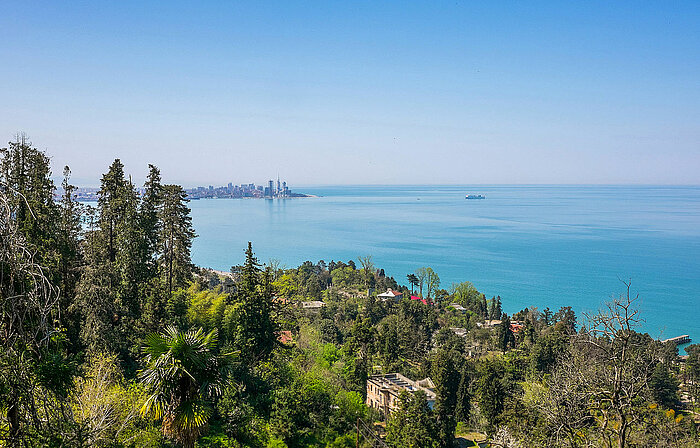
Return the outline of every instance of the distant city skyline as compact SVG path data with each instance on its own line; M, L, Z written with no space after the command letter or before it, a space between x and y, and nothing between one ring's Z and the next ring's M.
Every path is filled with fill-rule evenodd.
M210 198L241 198L245 197L268 198L281 198L306 197L304 193L293 192L288 186L286 181L282 181L278 176L276 183L274 179L268 179L264 185L256 185L255 183L237 184L230 182L226 185L213 186L215 185L202 186L186 189L189 198L193 199Z
M226 185L215 185L199 186L185 189L188 199L193 200L208 198L249 198L272 199L285 199L311 197L307 194L297 191L293 191L287 183L278 178L276 182L270 178L266 183L268 186L251 183L235 184L231 181ZM73 196L77 201L91 202L98 201L101 188L75 185L77 187L73 192ZM61 179L54 179L56 186L54 193L54 200L60 201L65 192L61 184ZM145 193L145 187L135 184L134 187L140 196Z
M120 158L137 186L143 184L150 162L160 167L164 182L193 186L264 180L278 171L294 186L354 184L700 184L700 2L459 2L357 2L335 3L253 2L83 3L9 0L0 6L0 56L7 66L0 73L0 147L24 130L36 146L51 154L56 179L68 163L76 185L95 186L114 158Z

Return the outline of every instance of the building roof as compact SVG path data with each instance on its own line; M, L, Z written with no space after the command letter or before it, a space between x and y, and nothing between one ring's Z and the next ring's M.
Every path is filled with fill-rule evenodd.
M450 331L451 329L457 336L464 337L468 334L468 330L464 328L458 327L450 327Z
M432 302L426 299L421 298L417 296L413 296L413 295L409 297L411 300L420 301L424 304L427 305L432 305Z
M448 306L453 308L458 311L462 312L466 311L466 307L465 309L461 304L454 303L449 305Z
M517 323L511 323L510 328L510 329L513 333L517 333L524 328L524 325Z
M289 303L289 299L285 297L283 297L273 296L272 300L273 302L285 305L285 304Z
M308 301L306 302L301 302L301 306L305 309L311 309L320 308L326 305L325 302L321 301Z
M277 338L280 343L284 344L288 344L293 342L293 336L291 331L289 330L283 330L278 332L278 336Z
M489 328L501 325L502 321L500 320L485 320L482 325L482 323L477 323L478 328L479 327L485 327Z
M410 392L421 390L426 393L426 397L429 402L435 400L436 396L434 389L435 385L429 377L418 381L413 381L399 373L388 373L390 374L375 375L371 375L368 381L377 385L382 389L395 392L397 394L404 390Z
M404 295L400 292L395 290L389 289L385 292L377 295L380 298L394 298L403 296Z

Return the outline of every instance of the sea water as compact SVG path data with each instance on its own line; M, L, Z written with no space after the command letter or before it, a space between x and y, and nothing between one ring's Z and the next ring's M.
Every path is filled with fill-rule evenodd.
M191 202L193 224L198 235L191 250L194 264L224 270L242 262L248 240L262 263L276 258L286 267L294 267L305 261L357 260L358 256L372 255L375 265L406 285L406 275L423 266L430 266L439 274L444 289L457 282L470 281L489 298L500 294L505 312L512 313L527 307L556 309L571 305L578 314L597 311L606 301L627 291L623 281L630 281L644 320L640 329L662 339L686 333L700 339L700 323L697 315L700 308L700 186L537 186L358 186L310 187L297 190L319 197L288 199L206 199ZM465 200L465 194L485 194L486 200Z

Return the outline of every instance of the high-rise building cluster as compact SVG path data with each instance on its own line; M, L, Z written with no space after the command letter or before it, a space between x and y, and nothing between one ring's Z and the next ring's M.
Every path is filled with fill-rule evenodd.
M242 198L246 197L259 198L280 198L305 197L306 195L292 192L289 188L286 182L280 181L279 176L277 181L269 180L266 186L256 185L253 183L248 184L234 185L230 182L225 186L215 187L211 185L207 187L202 186L186 190L190 199L213 198Z
M268 181L268 186L264 190L264 196L267 198L283 198L290 197L290 192L286 182L280 183L280 180L278 176L276 184L272 179Z

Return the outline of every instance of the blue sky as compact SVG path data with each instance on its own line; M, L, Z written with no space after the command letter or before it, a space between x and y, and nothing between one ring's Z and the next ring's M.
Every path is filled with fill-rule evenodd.
M137 181L143 180L148 162L160 166L166 181L187 185L262 182L279 174L293 185L332 184L610 183L699 184L700 164L700 2L290 2L33 2L24 0L0 2L0 136L5 142L21 129L52 155L56 174L68 163L78 183L94 185L111 160L119 156Z

